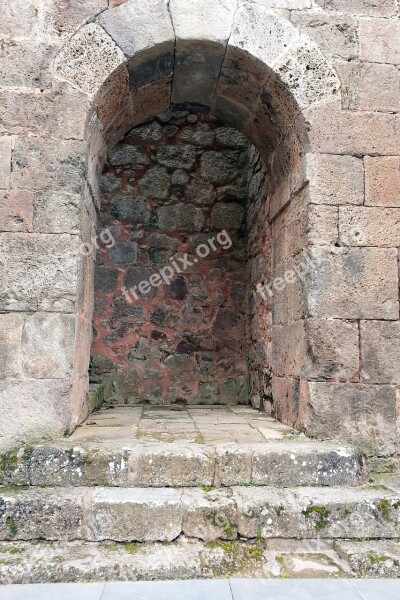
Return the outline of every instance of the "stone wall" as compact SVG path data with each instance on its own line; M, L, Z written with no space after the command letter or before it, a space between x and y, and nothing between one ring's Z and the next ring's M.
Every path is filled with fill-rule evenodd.
M338 436L382 457L396 452L399 374L398 360L399 296L398 266L400 193L399 32L397 1L289 0L150 0L145 3L133 0L111 7L106 0L28 0L5 0L1 22L0 113L0 329L1 335L0 444L10 445L21 439L49 436L72 429L89 411L87 374L91 331L93 260L81 256L78 246L94 236L95 210L100 200L99 181L107 152L128 130L185 101L199 103L215 116L244 133L263 158L269 183L268 197L273 277L284 278L310 254L316 260L306 277L275 291L271 308L272 340L261 352L271 352L273 411L282 419L317 437ZM259 384L268 387L268 373L263 373ZM262 364L259 351L252 359Z
M210 115L182 111L161 115L158 119L132 129L111 152L101 179L102 203L98 229L99 240L108 230L115 243L100 244L95 275L94 341L92 346L91 381L105 383L107 399L127 404L141 402L157 404L184 403L219 404L248 403L247 344L245 328L246 264L247 248L245 210L248 193L249 143L243 135L219 122Z

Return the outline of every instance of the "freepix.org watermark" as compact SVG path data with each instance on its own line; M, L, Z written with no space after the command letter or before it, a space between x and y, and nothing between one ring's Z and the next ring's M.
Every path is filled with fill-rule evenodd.
M157 288L164 284L170 285L177 274L183 273L189 268L199 262L199 260L207 258L212 251L216 251L220 248L227 250L232 247L232 240L227 232L224 230L217 235L207 240L207 243L199 244L196 248L194 257L190 256L186 253L181 256L175 256L169 259L171 264L164 267L150 276L148 280L143 280L137 285L129 289L123 286L121 291L127 301L132 304L135 301L139 300L139 295L144 296L149 294L153 288Z

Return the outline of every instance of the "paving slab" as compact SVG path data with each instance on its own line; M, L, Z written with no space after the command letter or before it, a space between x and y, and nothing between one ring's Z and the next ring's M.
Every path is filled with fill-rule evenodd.
M100 600L104 589L104 583L94 583L92 584L48 584L26 585L8 585L0 587L0 597L4 600L80 600Z
M287 600L291 599L296 600L338 600L339 597L347 600L361 600L360 594L354 588L349 581L345 580L250 580L243 580L231 579L230 583L233 596L233 600Z
M364 600L399 600L400 596L400 580L363 580L352 580L352 584Z
M101 600L201 600L232 600L229 582L228 580L200 580L196 581L139 582L129 583L114 583L106 584Z

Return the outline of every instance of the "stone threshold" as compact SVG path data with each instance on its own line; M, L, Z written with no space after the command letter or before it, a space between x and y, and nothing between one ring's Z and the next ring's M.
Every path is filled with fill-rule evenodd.
M17 448L2 457L0 465L0 484L23 486L66 486L177 487L206 486L217 487L246 485L292 487L301 485L332 486L353 486L365 482L367 474L363 457L354 449L335 442L314 441L258 411L245 407L190 407L177 411L169 407L117 407L113 409L103 409L94 414L68 439L61 439L54 442Z

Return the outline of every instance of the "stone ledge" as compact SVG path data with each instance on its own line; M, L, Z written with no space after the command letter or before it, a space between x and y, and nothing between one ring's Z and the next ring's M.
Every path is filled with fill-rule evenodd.
M302 487L286 489L241 486L216 491L205 489L180 490L171 488L83 488L33 489L16 492L14 488L3 488L0 492L0 539L4 541L26 541L40 539L54 541L84 540L89 541L149 542L174 540L183 532L190 537L211 541L240 538L263 540L279 537L285 539L328 539L333 538L362 539L397 538L400 524L400 495L383 488L326 488Z

